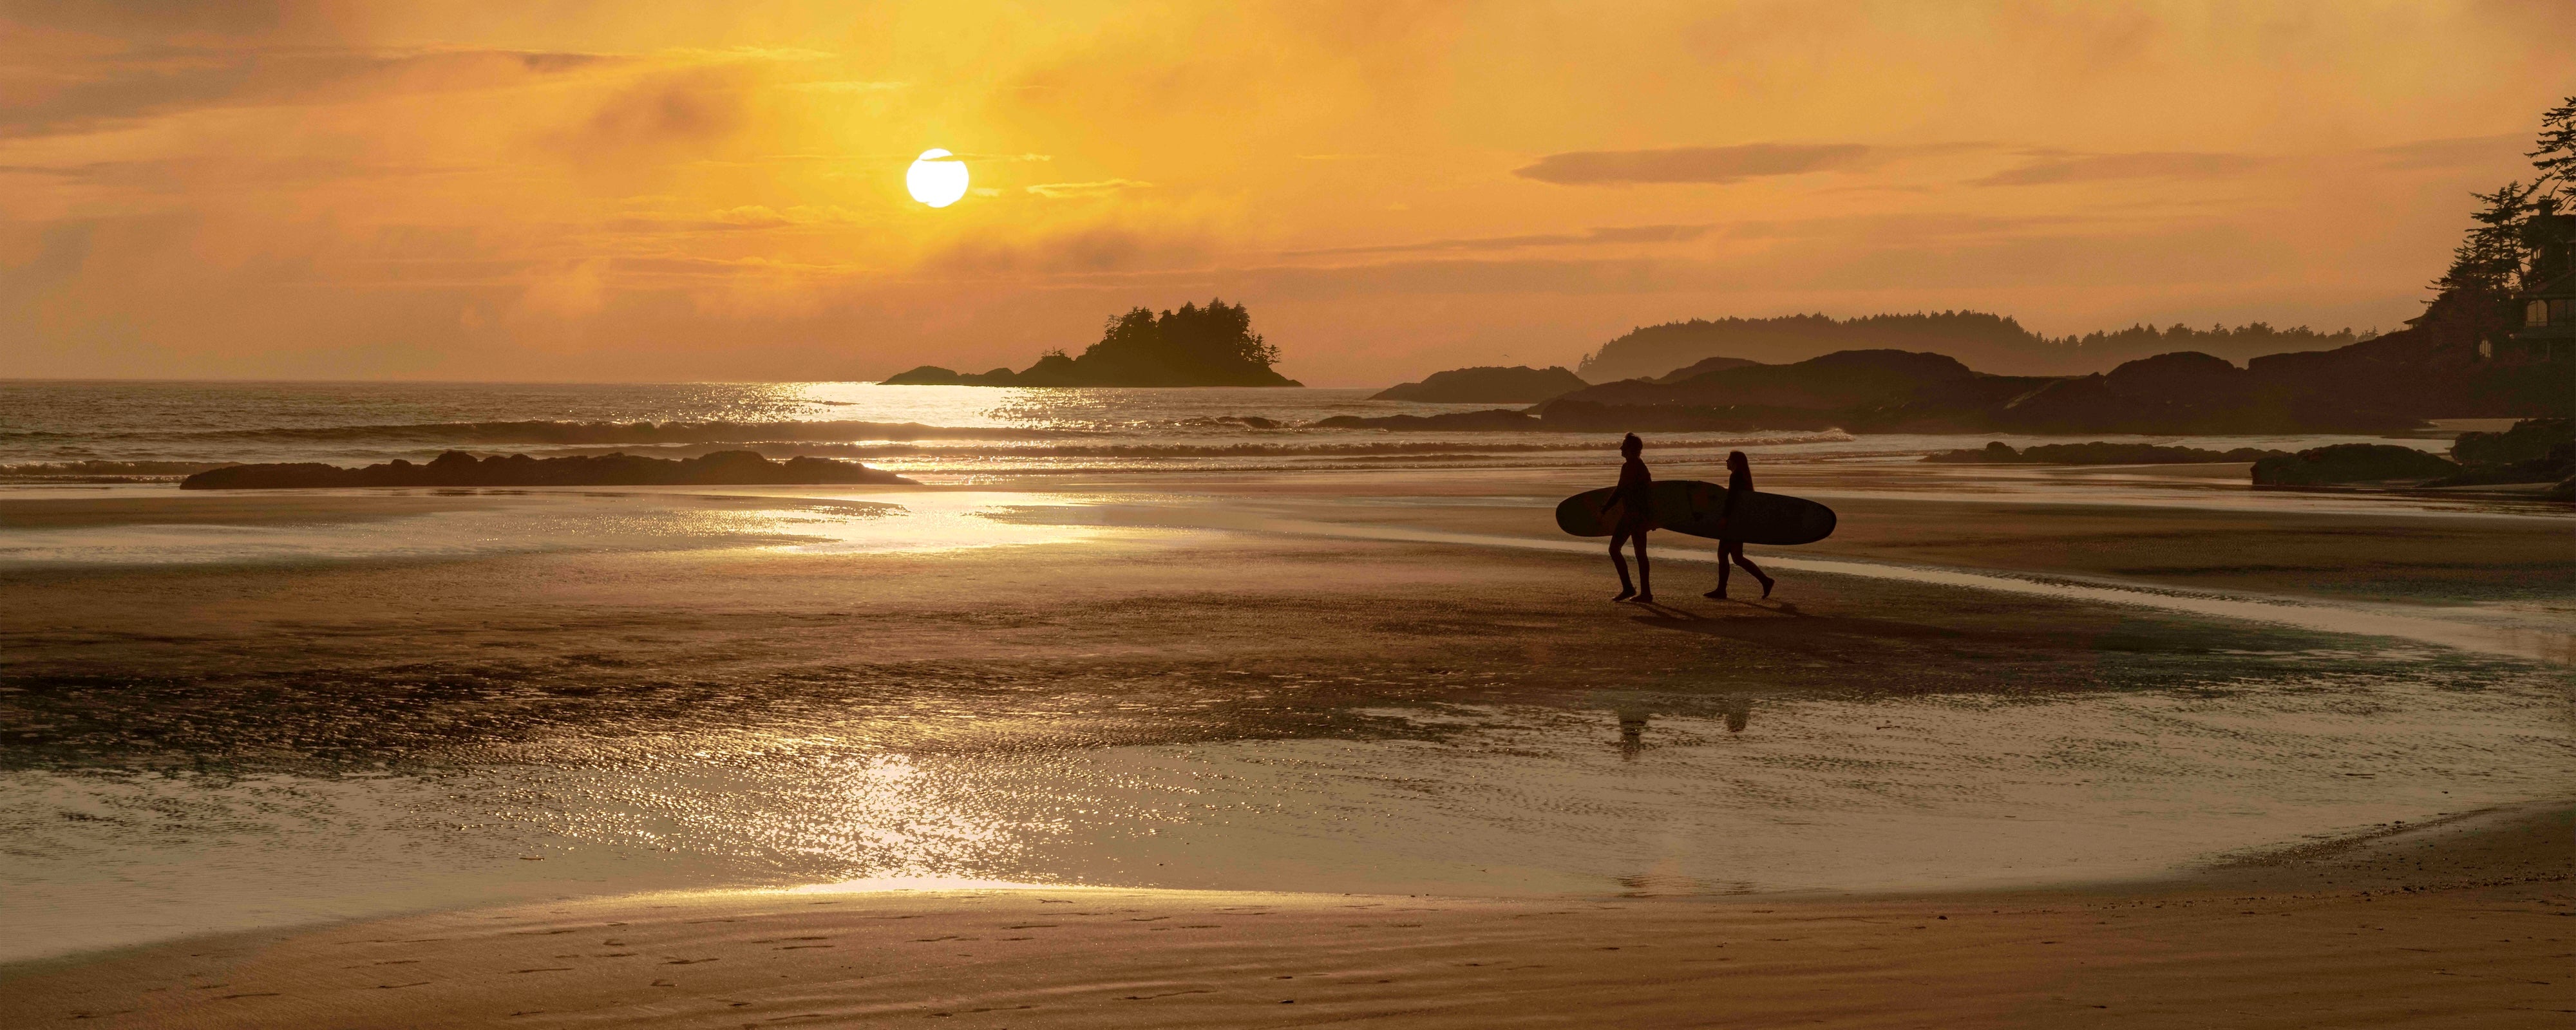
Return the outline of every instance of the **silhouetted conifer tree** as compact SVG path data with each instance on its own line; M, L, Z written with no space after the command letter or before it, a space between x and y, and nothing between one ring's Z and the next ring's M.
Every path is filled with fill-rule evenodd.
M1251 330L1248 308L1214 299L1204 308L1191 303L1160 313L1141 306L1107 320L1102 338L1072 362L1076 374L1087 381L1152 385L1272 385L1282 380L1271 367L1280 357L1277 349Z
M2570 270L2571 236L2576 236L2576 218L2560 212L2569 202L2569 186L2576 181L2576 96L2544 113L2534 151L2527 153L2539 175L2528 183L2511 181L2491 192L2472 194L2481 203L2449 269L2430 285L2437 293L2427 312L2438 321L2464 319L2477 338L2522 322L2515 300L2517 293L2543 285Z

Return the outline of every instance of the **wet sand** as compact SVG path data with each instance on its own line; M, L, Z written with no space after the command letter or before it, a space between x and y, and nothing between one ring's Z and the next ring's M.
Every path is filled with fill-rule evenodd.
M1461 476L1249 479L1154 489L1114 482L1040 491L758 491L0 498L0 528L34 549L0 564L0 829L0 921L37 929L9 959L255 927L246 935L0 966L0 1023L117 1011L193 1026L354 1022L476 1026L504 1020L735 1025L944 1013L1004 1025L1224 1025L1380 1015L1433 1025L1644 1023L2062 1024L2102 1015L2190 1023L2512 1022L2565 966L2566 809L2514 807L2576 796L2566 668L2550 647L2483 650L2132 604L1787 567L1773 599L1700 600L1715 571L1663 536L1658 608L1610 605L1606 561L1540 523L1555 483ZM1781 558L2117 580L2138 590L2241 591L2563 636L2576 564L2569 519L2480 512L2253 510L1926 494L1822 472L1778 476L1766 488L1844 496L1835 540ZM911 875L1108 884L1116 890L814 896L681 891ZM2487 832L2402 836L2322 855L2318 841L2505 806ZM2301 847L2287 866L2212 867Z
M2567 988L2576 960L2576 825L2563 807L2513 809L2294 851L2169 882L2065 890L1870 897L1814 895L1705 901L1590 897L1516 901L1390 896L1051 889L845 894L782 892L653 895L434 915L189 941L74 962L18 966L0 996L0 1019L14 1025L250 1027L511 1026L751 1027L939 1018L958 1026L1232 1027L1359 1023L1403 1027L1576 1026L2563 1026L2576 1007Z

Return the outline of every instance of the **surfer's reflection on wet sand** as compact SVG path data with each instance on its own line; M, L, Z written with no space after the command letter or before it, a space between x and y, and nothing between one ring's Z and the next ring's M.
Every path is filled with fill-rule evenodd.
M1618 748L1624 760L1633 760L1649 747L1643 740L1643 735L1653 714L1649 709L1622 708L1615 711L1619 725ZM1746 698L1725 698L1718 705L1729 733L1742 733L1749 723L1751 700Z
M1617 712L1620 730L1619 750L1624 760L1634 760L1645 748L1642 739L1642 734L1652 713L1641 710L1622 709Z

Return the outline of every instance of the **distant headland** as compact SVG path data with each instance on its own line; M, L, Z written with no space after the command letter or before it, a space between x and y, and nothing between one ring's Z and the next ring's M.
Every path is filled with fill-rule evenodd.
M885 379L881 385L949 385L1041 387L1302 387L1273 369L1280 351L1251 330L1248 308L1214 299L1204 308L1190 303L1158 313L1142 306L1108 320L1101 339L1076 357L1059 350L1046 353L1031 367L1015 372L1006 367L982 373L960 373L944 367L924 365Z
M1840 428L1852 432L2213 435L2403 432L2444 417L2528 419L2521 440L2562 432L2576 416L2576 190L2576 98L2546 113L2532 163L2539 176L2475 195L2482 204L2422 314L2390 333L2275 328L2262 322L2200 330L2180 324L2049 338L1999 314L1956 310L1837 319L1820 314L1675 322L1636 328L1585 356L1573 370L1478 367L1441 372L1378 395L1418 402L1532 404L1528 409L1331 417L1316 424L1331 428L1440 430L1721 431ZM2260 458L2259 483L2447 477L2493 483L2495 476L2565 475L2576 458L2545 449L2510 461L2441 462L2405 448L2347 445ZM2071 452L2048 451L2040 460L1999 443L1988 449L1941 456L1944 461L2056 461ZM2236 460L2239 451L2154 454L2132 450L2121 456L2151 460Z

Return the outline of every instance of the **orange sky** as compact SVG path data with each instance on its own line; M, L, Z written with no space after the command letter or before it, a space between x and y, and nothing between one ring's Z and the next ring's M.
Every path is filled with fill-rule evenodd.
M2472 206L2465 192L2521 177L2538 112L2576 89L2576 3L1873 3L922 3L132 3L0 2L0 376L539 379L869 379L925 362L975 371L1089 343L1112 312L1217 296L1247 302L1292 374L1314 385L1377 384L1470 363L1565 363L1634 325L1699 316L1985 308L2053 333L2185 320L2392 328L2419 308ZM905 198L903 168L930 146L967 154L978 192L942 211Z

